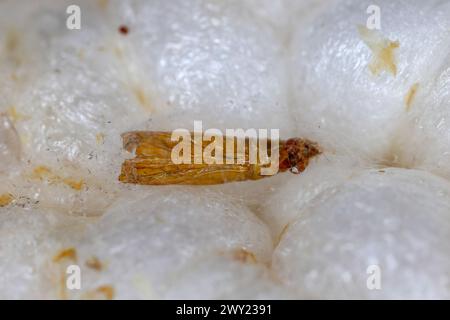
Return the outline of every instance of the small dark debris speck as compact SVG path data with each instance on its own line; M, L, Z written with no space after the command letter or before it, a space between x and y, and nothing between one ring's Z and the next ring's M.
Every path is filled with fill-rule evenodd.
M119 30L119 32L123 35L127 35L129 32L129 28L125 25L121 25L118 30Z

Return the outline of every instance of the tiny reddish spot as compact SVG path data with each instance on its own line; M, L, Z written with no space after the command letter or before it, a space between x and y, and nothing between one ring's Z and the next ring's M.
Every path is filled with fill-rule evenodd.
M121 25L119 28L119 32L123 35L127 35L129 31L129 28L125 25Z

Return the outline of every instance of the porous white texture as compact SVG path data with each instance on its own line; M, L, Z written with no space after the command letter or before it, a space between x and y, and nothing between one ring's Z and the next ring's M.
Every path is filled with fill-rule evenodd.
M302 174L301 182L295 177L286 180L272 195L268 197L261 203L259 208L260 216L267 224L270 228L275 241L279 241L288 227L290 223L298 219L304 208L318 196L328 190L332 190L341 184L360 174L364 167L362 163L355 159L337 157L327 153L325 156L312 163L309 169Z
M221 289L200 291L200 287L195 288L195 274L204 272L209 259L231 256L228 260L233 261L233 257L242 250L253 256L262 269L271 260L272 240L266 226L242 205L236 204L225 197L204 190L196 191L191 188L172 188L164 190L153 190L150 195L137 197L133 195L120 199L118 204L106 213L99 222L91 227L81 244L75 246L79 251L81 260L94 256L108 265L105 271L84 280L89 285L83 289L90 290L103 283L111 284L117 292L117 298L147 298L134 283L140 279L148 284L152 297L159 298L176 295L189 299L189 292L178 293L177 284L180 278L186 287L191 280L191 290L198 290L197 295L204 298L229 297L241 286L240 281L247 282L256 277L254 273L259 270L254 266L242 268L242 272L232 272L232 278L226 274L218 279ZM221 262L211 267L211 272L221 267ZM247 289L256 295L258 286ZM231 269L240 267L227 261ZM252 272L245 269L256 270Z
M264 265L260 264L236 262L226 257L213 257L205 259L198 264L186 269L184 273L165 297L169 299L228 299L231 297L234 299L292 299L296 297L293 292L282 285L275 275Z
M336 188L327 191L302 211L298 218L288 229L274 253L273 268L285 284L297 289L300 295L310 298L444 298L449 298L450 268L449 246L445 240L450 236L450 186L448 181L420 171L400 169L388 169L381 171L368 171ZM367 281L369 276L366 272L370 265L377 265L381 271L381 290L368 290Z
M385 72L375 77L367 68L373 56L356 29L366 22L368 1L264 1L163 0L139 1L77 1L82 10L82 30L65 29L66 8L72 1L0 1L0 196L8 195L0 211L0 298L103 298L109 295L100 288L111 288L114 298L449 298L449 182L436 175L449 179L447 109L449 102L449 1L380 1L383 37L401 43L396 53L397 76ZM180 127L192 129L194 120L202 120L205 128L280 128L281 137L302 136L319 141L323 153L299 176L288 173L262 180L208 187L153 187L124 185L117 182L121 162L129 155L121 151L120 134L131 129L168 130ZM82 290L73 292L64 289L65 266L76 262L82 270ZM365 286L367 265L380 264L383 290L370 292ZM64 249L74 249L77 257L54 262L54 257ZM408 108L404 101L415 82L420 84ZM34 169L46 165L51 173L40 177ZM122 24L130 29L126 36L117 31ZM384 168L391 166L414 168L424 171ZM101 267L87 266L94 257ZM82 180L81 189L73 186Z
M138 76L136 85L148 95L148 103L153 110L163 113L161 117L157 116L149 126L191 127L194 118L201 120L208 126L222 129L231 127L258 128L281 128L288 131L292 125L287 119L287 87L286 68L284 56L285 52L278 32L252 13L253 8L238 1L153 1L152 6L142 1L113 1L108 7L115 22L129 26L131 33L123 43L123 65L130 66L134 77Z
M449 43L449 23L450 4L446 1L390 1L386 0L375 3L381 8L381 28L379 32L383 38L399 42L399 48L395 50L396 77L385 71L377 75L372 74L368 67L372 59L373 54L358 31L359 26L365 27L369 16L365 11L373 1L340 1L335 3L308 26L296 28L291 49L293 90L295 100L292 109L301 132L311 132L311 127L315 129L313 133L320 140L326 141L333 138L357 152L367 154L379 159L392 156L391 149L397 138L396 134L406 113L405 98L413 85L426 79L440 66L440 62L447 54L446 48ZM302 130L302 125L306 125L306 130Z
M29 210L19 206L14 208L0 208L0 289L0 299L34 299L51 298L57 296L57 285L60 275L51 270L52 258L57 252L64 248L82 234L86 221L81 218L72 218L64 215L51 213L36 209Z
M0 172L5 172L19 162L21 153L20 139L14 126L9 117L3 114L0 114Z
M450 42L442 45L442 50L446 55L444 60L435 62L438 67L424 82L420 83L418 88L417 97L412 105L409 113L405 131L402 135L397 148L400 160L411 167L419 167L443 176L450 179L450 146L449 142L450 136L449 118L450 98Z

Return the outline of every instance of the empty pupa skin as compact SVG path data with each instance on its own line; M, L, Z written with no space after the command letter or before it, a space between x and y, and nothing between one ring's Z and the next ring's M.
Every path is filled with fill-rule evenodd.
M236 181L257 180L270 176L262 173L263 164L259 162L253 163L249 160L250 146L247 138L246 143L245 154L240 154L246 162L238 164L239 155L237 149L237 143L234 143L233 158L233 164L227 164L226 138L221 146L216 146L221 149L223 157L222 164L195 163L194 146L195 142L191 133L191 164L174 164L171 158L173 149L179 141L171 141L171 132L130 132L123 135L124 148L130 152L135 149L136 157L125 161L122 166L122 172L119 178L121 182L138 184L155 185L185 184L190 185L208 185L219 184ZM294 138L286 141L280 141L278 151L278 165L280 173L289 170L294 173L299 173L305 170L311 158L320 153L317 144L306 139ZM209 143L202 143L202 152L203 152ZM271 146L272 142L268 140L266 144Z

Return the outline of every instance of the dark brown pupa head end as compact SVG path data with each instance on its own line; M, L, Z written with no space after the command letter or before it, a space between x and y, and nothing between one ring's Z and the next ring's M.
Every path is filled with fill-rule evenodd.
M304 171L308 164L310 159L320 154L321 151L317 143L311 141L306 139L297 138L293 138L286 141L284 145L284 150L282 150L282 159L284 163L285 170L288 169L293 173L297 174Z

